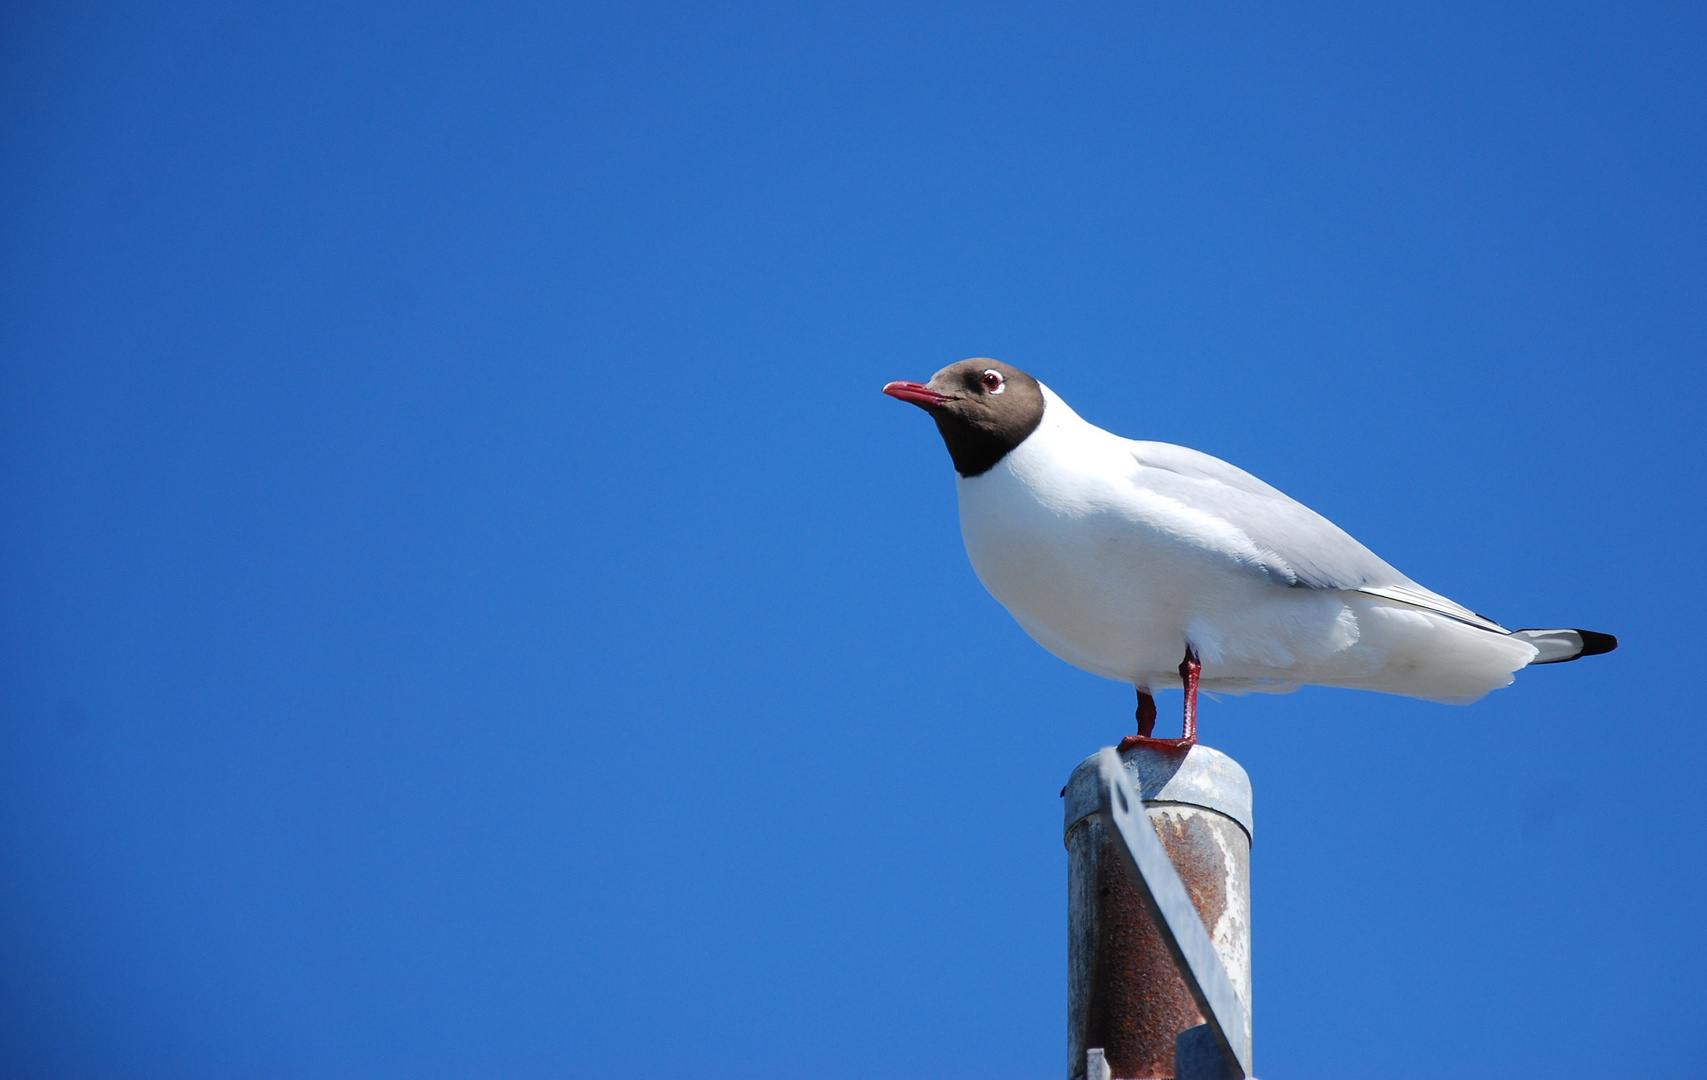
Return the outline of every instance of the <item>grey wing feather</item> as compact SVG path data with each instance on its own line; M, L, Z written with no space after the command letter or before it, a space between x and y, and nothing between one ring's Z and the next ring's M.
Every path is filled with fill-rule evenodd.
M1132 457L1142 470L1135 480L1144 487L1197 512L1217 519L1246 536L1257 554L1253 559L1248 551L1228 552L1242 566L1279 584L1297 587L1355 591L1404 605L1430 611L1497 633L1509 633L1502 626L1412 581L1329 520L1247 472L1210 455L1183 447L1157 442L1129 441Z

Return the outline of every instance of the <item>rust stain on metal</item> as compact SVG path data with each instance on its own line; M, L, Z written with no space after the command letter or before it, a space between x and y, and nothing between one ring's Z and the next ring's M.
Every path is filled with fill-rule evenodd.
M1085 1045L1102 1047L1114 1078L1173 1077L1175 1034L1203 1021L1157 927L1153 923L1112 842L1105 837L1097 874L1099 937L1088 1005Z
M1204 924L1212 936L1218 923L1227 910L1227 884L1231 870L1207 820L1200 812L1187 815L1165 810L1159 814L1152 812L1150 817Z
M1117 1080L1167 1080L1174 1077L1175 1036L1204 1022L1133 881L1101 814L1090 812L1096 788L1087 763L1074 772L1067 807L1068 890L1069 1078L1083 1080L1085 1050L1100 1047ZM1210 750L1215 755L1182 783L1174 782L1184 762L1142 759L1137 763L1155 792L1176 785L1161 798L1146 802L1146 816L1157 833L1247 1010L1250 1003L1249 786L1237 764Z

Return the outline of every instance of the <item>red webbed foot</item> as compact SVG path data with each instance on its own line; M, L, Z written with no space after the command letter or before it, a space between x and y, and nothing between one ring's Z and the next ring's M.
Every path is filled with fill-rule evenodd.
M1157 712L1153 696L1143 687L1138 688L1137 720L1140 734L1123 738L1117 748L1120 753L1142 746L1160 750L1187 751L1197 743L1196 707L1202 665L1195 650L1189 644L1179 668L1184 694L1182 737L1177 739L1152 738Z

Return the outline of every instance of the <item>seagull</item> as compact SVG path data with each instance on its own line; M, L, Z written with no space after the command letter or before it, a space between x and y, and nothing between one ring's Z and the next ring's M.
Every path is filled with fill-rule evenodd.
M1463 705L1510 684L1517 669L1613 651L1615 636L1579 629L1509 629L1409 579L1329 520L1252 475L1209 454L1165 443L1125 439L1088 423L1035 377L994 359L973 358L942 368L926 383L891 381L882 393L923 408L933 418L955 466L963 543L979 580L1035 641L1071 665L1136 687L1138 734L1121 741L1122 751L1141 744L1184 750L1197 742L1197 691L1285 693L1307 684L1368 690ZM1184 689L1183 738L1153 739L1157 687Z

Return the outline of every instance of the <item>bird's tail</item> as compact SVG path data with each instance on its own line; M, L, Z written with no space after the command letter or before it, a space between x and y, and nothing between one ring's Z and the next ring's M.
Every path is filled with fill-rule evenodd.
M1526 641L1535 646L1539 652L1531 664L1544 664L1570 661L1582 657L1610 652L1617 648L1618 642L1614 635L1579 629L1524 629L1510 632L1511 637Z

